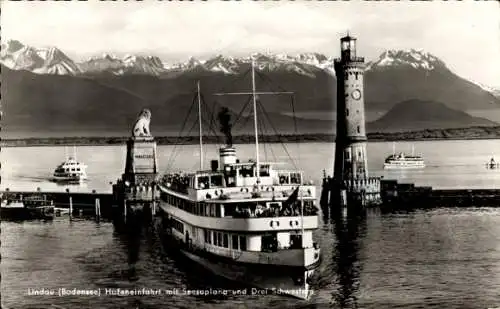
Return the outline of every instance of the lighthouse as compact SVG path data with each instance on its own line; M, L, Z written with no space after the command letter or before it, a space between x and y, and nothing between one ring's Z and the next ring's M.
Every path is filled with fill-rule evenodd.
M357 55L356 38L348 35L340 39L341 56L334 61L337 87L337 112L335 150L334 159L334 173L333 178L324 178L322 199L327 199L331 206L353 207L357 205L365 206L380 201L380 179L375 177L369 177L368 167L367 142L365 118L365 106L364 77L365 65L364 58Z
M341 57L335 60L335 70L337 82L337 126L336 131L334 171L334 178L341 181L348 180L363 179L368 177L366 144L367 140L365 126L364 97L364 71L365 67L364 58L356 56L356 39L348 35L341 39Z

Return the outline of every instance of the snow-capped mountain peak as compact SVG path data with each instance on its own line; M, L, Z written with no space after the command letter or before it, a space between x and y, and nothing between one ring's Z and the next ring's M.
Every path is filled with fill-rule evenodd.
M28 70L40 74L48 74L71 75L79 73L78 66L67 56L61 51L55 47L37 48L25 45L16 40L10 40L3 44L2 47L0 58L1 63L10 68L16 70Z
M110 54L105 53L100 56L92 57L86 61L79 64L81 71L87 73L94 73L107 72L115 75L132 74L136 74L159 75L165 71L164 65L160 58L153 56L143 56L127 54L122 59Z
M236 74L241 64L241 62L232 57L225 56L221 55L218 55L208 60L203 63L203 67L207 70L215 72L221 72L227 74Z
M191 57L184 62L168 65L158 57L150 55L127 55L120 57L107 53L92 57L85 61L76 64L60 50L54 47L46 48L36 48L23 45L20 41L11 40L2 45L0 61L9 68L17 70L23 69L42 74L73 74L83 73L91 74L108 73L116 75L133 74L160 75L168 71L185 72L200 70L225 74L237 74L247 70L252 59L256 60L257 69L265 71L283 71L315 77L319 69L330 73L334 72L334 59L319 53L302 53L294 56L284 53L273 53L269 51L252 54L246 57L233 57L219 54L206 60L202 60ZM407 50L386 50L374 61L367 63L367 70L382 69L399 66L431 71L439 67L447 67L440 59L420 49L411 49Z
M367 70L392 66L410 66L416 69L433 70L438 67L445 67L444 63L441 60L429 53L425 52L421 49L412 49L408 50L388 50L384 51L376 61L370 62L368 63Z
M469 80L484 90L492 94L497 97L500 97L500 89L487 85L484 84L473 80Z

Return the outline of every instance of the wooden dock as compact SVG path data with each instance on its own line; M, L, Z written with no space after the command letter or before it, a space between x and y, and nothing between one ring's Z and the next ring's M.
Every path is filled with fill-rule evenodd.
M64 192L43 191L38 189L34 191L12 191L8 189L0 191L2 196L2 200L21 201L45 200L51 202L57 208L68 209L71 215L76 215L93 216L101 218L111 219L113 214L113 202L111 193L99 193L94 190L90 192L72 192L68 190Z

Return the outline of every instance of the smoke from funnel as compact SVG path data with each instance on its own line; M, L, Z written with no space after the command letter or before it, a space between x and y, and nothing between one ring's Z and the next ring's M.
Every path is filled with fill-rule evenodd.
M218 116L220 127L220 132L224 134L226 138L226 142L227 146L232 146L232 136L231 132L232 124L230 123L231 117L229 110L227 107L222 107L219 113L218 112Z

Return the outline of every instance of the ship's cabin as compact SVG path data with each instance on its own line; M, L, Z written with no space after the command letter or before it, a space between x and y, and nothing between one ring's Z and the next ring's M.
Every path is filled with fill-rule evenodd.
M58 165L54 172L54 173L59 175L61 174L76 173L81 174L79 173L84 173L85 171L86 166L77 162L74 158L70 157L68 160Z
M163 182L169 187L177 191L187 193L188 188L196 190L204 190L212 188L225 188L251 186L257 185L264 186L295 186L303 184L303 176L301 171L276 169L279 163L269 162L259 162L259 168L254 160L248 160L248 162L241 162L236 156L236 152L235 148L229 147L224 147L220 149L220 160L211 160L211 169L188 174L181 173L165 175Z
M249 162L247 163L242 163L228 164L224 166L224 170L200 171L188 174L178 173L165 175L164 180L169 188L186 193L188 188L200 190L214 188L219 188L249 186L255 185L257 182L256 162ZM263 186L290 185L303 185L302 171L275 170L272 163L260 163L260 171L259 184Z

